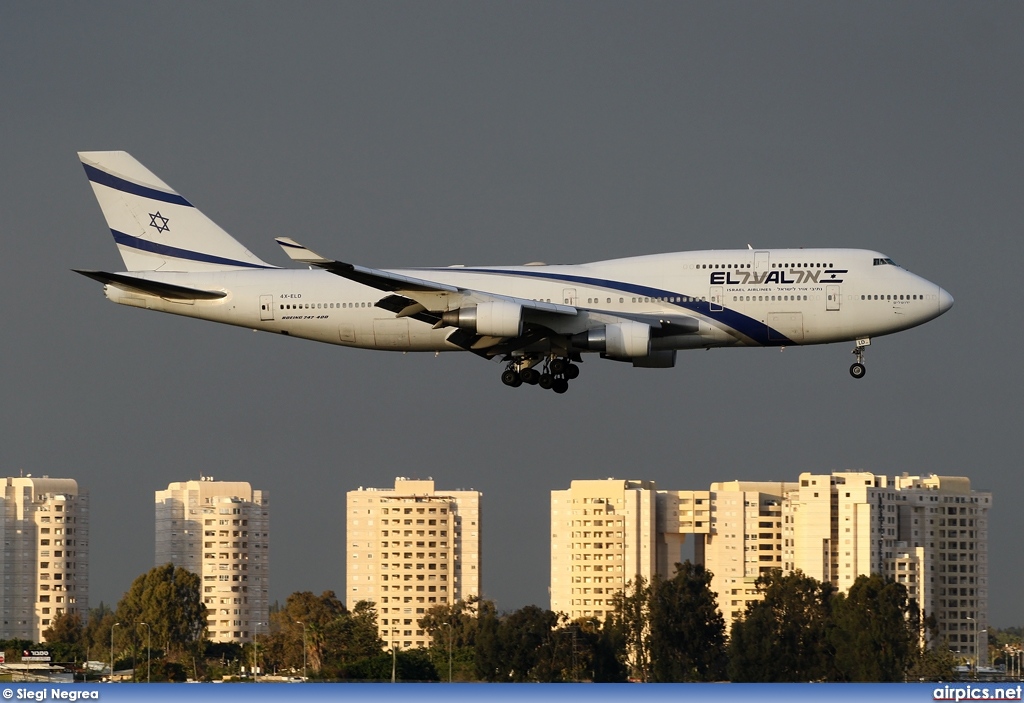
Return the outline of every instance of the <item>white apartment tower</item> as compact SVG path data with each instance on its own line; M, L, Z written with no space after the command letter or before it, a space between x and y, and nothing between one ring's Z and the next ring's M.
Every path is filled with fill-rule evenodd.
M211 476L198 480L170 483L168 489L155 492L156 524L155 565L170 563L184 568L202 577L203 600L208 614L208 637L215 642L247 642L260 632L267 632L269 611L269 497L266 491L253 490L248 482L215 481Z
M0 571L0 602L2 606L2 624L0 639L17 638L40 642L56 615L79 613L85 622L89 605L88 553L89 549L89 497L87 491L79 491L77 482L72 479L20 478L5 478L0 499L0 533L4 547Z
M784 548L783 511L784 496L798 484L791 482L764 482L732 481L711 484L711 529L704 539L704 565L713 575L711 586L728 630L734 620L742 617L749 602L760 600L755 580L774 569L782 569Z
M649 581L655 576L671 578L686 534L705 534L710 528L710 493L706 491L658 491L653 481L605 479L572 481L568 490L551 491L551 563L550 594L552 611L564 613L572 619L583 617L602 618L614 610L614 596L639 576Z
M394 488L361 488L347 493L346 599L350 608L360 600L376 604L379 635L386 643L405 649L430 646L430 639L418 622L432 606L451 604L480 594L481 570L480 535L481 530L480 491L471 490L437 491L433 480L396 478Z
M613 609L613 596L637 576L670 578L687 534L694 537L694 560L713 574L711 585L727 627L745 612L747 604L760 598L755 580L776 567L786 573L797 570L846 592L860 575L880 574L903 584L926 616L934 615L938 626L936 646L946 646L974 663L987 664L988 555L987 544L991 494L972 490L967 477L912 476L889 477L854 471L828 474L801 473L797 482L714 482L708 491L659 491L652 481L573 480L570 489L551 492L551 610L575 617L604 617Z
M786 571L797 569L820 580L830 582L843 592L861 575L878 573L904 584L925 615L934 615L938 623L938 646L946 646L972 662L986 665L988 656L987 620L988 600L988 514L992 504L991 493L972 490L968 477L916 476L885 477L866 472L839 472L831 474L801 473L798 488L790 492L784 506L784 562Z
M688 535L694 540L694 561L713 573L712 585L727 626L743 613L747 602L757 598L755 579L773 568L782 568L783 521L782 512L783 494L797 484L781 482L726 482L712 484L709 491L659 490L652 481L606 479L572 481L570 489L551 492L551 610L567 614L570 618L606 616L613 608L613 597L639 575L649 581L655 576L671 579Z

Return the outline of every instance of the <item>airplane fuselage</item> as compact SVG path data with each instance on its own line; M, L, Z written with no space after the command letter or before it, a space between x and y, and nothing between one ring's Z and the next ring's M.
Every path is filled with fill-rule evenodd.
M908 329L939 316L952 305L952 298L941 287L897 266L881 253L852 249L777 249L773 250L711 250L652 255L574 265L543 265L396 269L389 272L507 296L574 306L579 314L555 318L547 325L560 335L576 335L604 321L634 315L647 317L683 315L700 321L697 330L650 340L653 349L680 349L731 346L781 346L819 344L876 337ZM448 340L453 328L439 327L375 306L387 293L318 269L255 268L246 270L172 273L132 271L132 277L227 293L221 299L177 301L106 285L107 298L119 303L345 346L400 351L444 351L464 349Z

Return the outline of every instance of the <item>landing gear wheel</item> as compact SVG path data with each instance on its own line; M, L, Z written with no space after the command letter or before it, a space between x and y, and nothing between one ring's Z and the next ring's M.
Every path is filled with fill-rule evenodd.
M552 386L552 390L556 393L561 394L565 393L569 389L569 385L567 380L563 378L556 378L553 382Z
M540 376L539 372L531 368L521 370L520 375L522 382L531 385L537 385Z
M549 369L552 374L557 375L563 374L567 365L566 359L556 358L550 361L549 365Z
M542 389L551 389L555 380L553 376L549 373L542 373L539 377L538 383Z
M580 370L578 366L573 364L567 364L565 371L565 376L568 380L572 380L577 378L580 374Z
M855 357L855 362L850 368L850 373L853 378L858 379L863 378L866 373L866 369L864 365L864 352L867 346L871 344L870 338L864 337L856 340L856 345L852 352Z
M501 379L504 384L511 387L518 387L523 383L519 373L512 369L508 369L501 374Z

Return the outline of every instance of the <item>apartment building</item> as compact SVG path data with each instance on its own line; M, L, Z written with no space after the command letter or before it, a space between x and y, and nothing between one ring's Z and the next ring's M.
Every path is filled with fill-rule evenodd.
M265 491L253 490L248 482L215 481L211 476L196 480L170 483L168 489L155 492L156 522L155 565L170 563L198 574L202 581L203 601L208 610L208 637L215 642L249 642L261 632L268 632L270 563L269 546L269 494Z
M827 474L802 473L796 482L759 482L737 481L712 483L709 491L660 490L650 481L608 479L572 481L570 489L551 492L551 609L573 617L605 617L613 608L613 596L638 575L648 580L655 576L671 577L686 539L694 539L693 558L713 574L711 584L727 628L759 597L755 580L775 567L787 573L797 570L846 592L860 575L881 574L903 584L925 614L935 616L938 628L935 646L946 646L974 663L987 664L988 582L988 518L992 494L971 489L969 478L930 475L890 477L852 470Z
M0 600L2 611L0 639L18 638L38 642L43 641L43 633L58 615L78 613L85 621L89 606L89 495L72 479L30 477L4 478L3 492L0 496L0 535L3 545L3 558L0 562Z
M938 628L936 645L946 646L966 659L984 666L988 659L988 514L992 504L992 493L972 490L969 478L930 475L889 477L866 472L838 472L831 474L801 473L798 488L788 494L784 507L784 569L798 569L845 592L861 574L879 573L904 584L925 614L935 616Z
M361 600L376 604L379 635L387 644L405 649L430 646L430 638L418 623L431 607L449 604L479 595L482 566L480 549L481 521L481 492L473 490L438 491L432 479L421 480L397 477L393 488L361 488L347 493L346 603L351 607Z
M706 491L659 491L653 481L604 479L571 481L570 489L551 491L551 573L550 588L551 610L567 614L572 619L583 617L603 618L614 609L614 596L639 576L650 582L655 576L671 577L687 534L706 534L710 529L710 494Z
M704 565L714 575L710 587L715 594L728 631L733 621L741 617L749 603L760 599L756 586L756 579L774 569L783 569L783 504L785 495L798 485L793 482L766 482L732 481L711 484L710 498L711 516L711 528L703 539Z
M672 578L688 538L693 541L693 560L715 574L711 584L728 625L742 613L748 601L757 597L754 582L761 573L782 566L782 494L796 484L775 482L715 482L708 491L661 490L651 481L607 479L572 481L569 489L551 492L551 609L572 617L605 617L613 608L614 596L639 575L649 582L653 577Z

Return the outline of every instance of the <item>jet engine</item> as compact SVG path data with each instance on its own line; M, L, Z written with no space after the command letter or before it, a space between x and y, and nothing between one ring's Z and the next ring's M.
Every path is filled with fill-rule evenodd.
M572 341L574 346L596 351L603 351L607 357L617 359L631 359L650 355L651 327L644 323L633 321L624 321L605 325L603 328L595 328L573 336Z
M447 311L442 314L443 324L473 331L480 335L499 337L516 337L522 334L523 319L521 305L513 302L499 300L484 302Z

